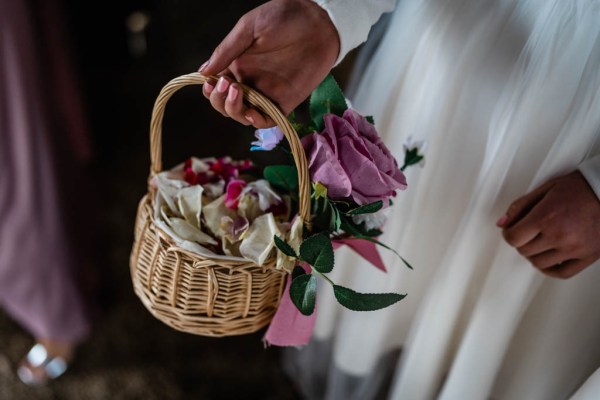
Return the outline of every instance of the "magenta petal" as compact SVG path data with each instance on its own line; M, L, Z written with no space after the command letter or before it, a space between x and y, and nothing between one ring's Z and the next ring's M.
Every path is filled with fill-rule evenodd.
M239 202L240 195L243 189L246 185L246 181L236 179L232 179L227 185L226 190L225 202L225 206L230 209L237 209Z

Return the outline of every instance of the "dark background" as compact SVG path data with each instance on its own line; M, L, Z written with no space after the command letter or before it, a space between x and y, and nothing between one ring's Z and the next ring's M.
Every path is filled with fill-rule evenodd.
M65 27L78 76L72 78L78 80L93 142L94 156L86 170L95 192L96 204L93 217L99 222L93 234L96 238L95 261L89 296L95 305L96 322L91 337L80 348L76 359L64 376L43 388L29 388L19 382L14 372L15 366L33 343L33 339L0 311L0 399L298 399L292 382L284 375L279 364L279 348L264 348L261 340L263 331L251 335L220 339L199 337L175 331L151 317L134 295L131 286L128 262L137 203L145 193L149 166L148 129L153 102L163 85L176 76L196 71L242 14L263 2L235 0L212 2L175 0L86 2L66 0L62 4ZM193 155L198 157L229 155L235 158L247 157L253 130L226 119L212 109L201 94L200 87L182 89L168 104L164 127L163 166L169 167ZM151 18L144 35L148 50L143 54L134 54L129 44L133 37L125 22L131 14L140 10ZM346 62L333 73L343 82L347 76L350 63Z

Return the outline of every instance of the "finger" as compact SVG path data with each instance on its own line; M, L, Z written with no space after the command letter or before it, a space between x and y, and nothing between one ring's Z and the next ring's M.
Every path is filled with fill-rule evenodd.
M250 121L245 118L246 107L243 102L243 94L242 90L238 84L234 83L230 84L226 99L224 105L225 111L231 118L244 125L251 125Z
M569 260L553 267L542 270L543 273L547 275L555 278L566 279L570 278L582 271L589 266L592 262L585 260Z
M272 127L276 125L271 118L261 113L257 110L253 108L248 108L245 113L244 118L248 121L255 127L258 129L262 129Z
M515 200L509 207L506 213L497 222L498 227L509 227L515 224L527 214L545 195L552 184L552 182L548 182L529 193Z
M542 270L556 266L564 261L566 257L559 250L552 249L533 256L526 258L537 268Z
M213 52L208 61L200 67L199 72L205 75L213 75L219 73L228 67L231 63L245 52L252 44L254 40L253 23L251 17L243 16L236 24L230 32L217 47Z
M208 81L202 85L202 91L204 96L208 99L210 99L210 96L213 91L215 87L215 83Z
M531 257L535 255L539 254L552 249L553 247L546 237L541 233L533 239L521 246L517 247L517 251L524 257Z
M218 81L210 95L210 102L213 107L222 114L227 117L229 117L225 110L225 101L230 83L226 77L221 77Z
M527 220L522 220L518 224L514 226L509 228L505 228L502 232L504 238L507 243L515 248L519 248L527 244L535 239L540 233L540 229L537 224L533 221Z

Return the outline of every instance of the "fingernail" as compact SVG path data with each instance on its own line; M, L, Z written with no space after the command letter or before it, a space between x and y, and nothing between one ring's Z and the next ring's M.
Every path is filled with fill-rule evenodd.
M230 86L229 91L227 96L227 100L231 102L233 102L237 99L239 92L237 88L237 87L233 86Z
M251 116L247 115L244 116L246 120L250 122L252 124L254 124L254 120Z
M205 68L209 65L210 61L211 60L209 60L205 62L200 66L199 71L199 72L203 72Z
M216 88L218 92L223 93L227 90L229 83L224 77L222 77L218 80Z
M504 226L504 225L507 221L508 220L508 216L506 215L502 215L504 216L500 217L496 223L497 226L500 227Z
M204 83L205 90L207 94L211 94L214 89L214 85L208 81Z

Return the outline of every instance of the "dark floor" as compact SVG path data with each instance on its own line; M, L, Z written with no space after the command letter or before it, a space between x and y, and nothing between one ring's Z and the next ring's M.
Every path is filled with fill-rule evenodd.
M0 400L47 399L295 399L299 397L279 366L279 348L264 348L261 340L263 332L239 337L216 339L193 336L172 330L150 316L133 294L129 274L128 260L137 203L146 190L145 182L149 168L148 128L152 104L162 85L173 77L193 71L208 58L212 49L242 14L261 2L239 0L207 4L199 1L128 1L93 6L72 0L66 1L67 23L72 36L76 63L81 73L82 92L87 108L96 155L90 171L99 193L99 247L101 254L98 258L99 293L94 297L100 305L96 326L91 337L79 350L77 358L66 375L44 388L29 388L19 382L14 372L15 365L32 344L32 338L0 311ZM210 108L197 89L188 89L174 97L167 110L164 134L164 166L171 166L190 156L216 156L229 154L235 157L248 156L247 149L254 131L224 119ZM152 17L147 33L148 52L141 56L132 55L127 46L126 17L136 10L146 11ZM336 72L343 79L348 68L344 66Z

